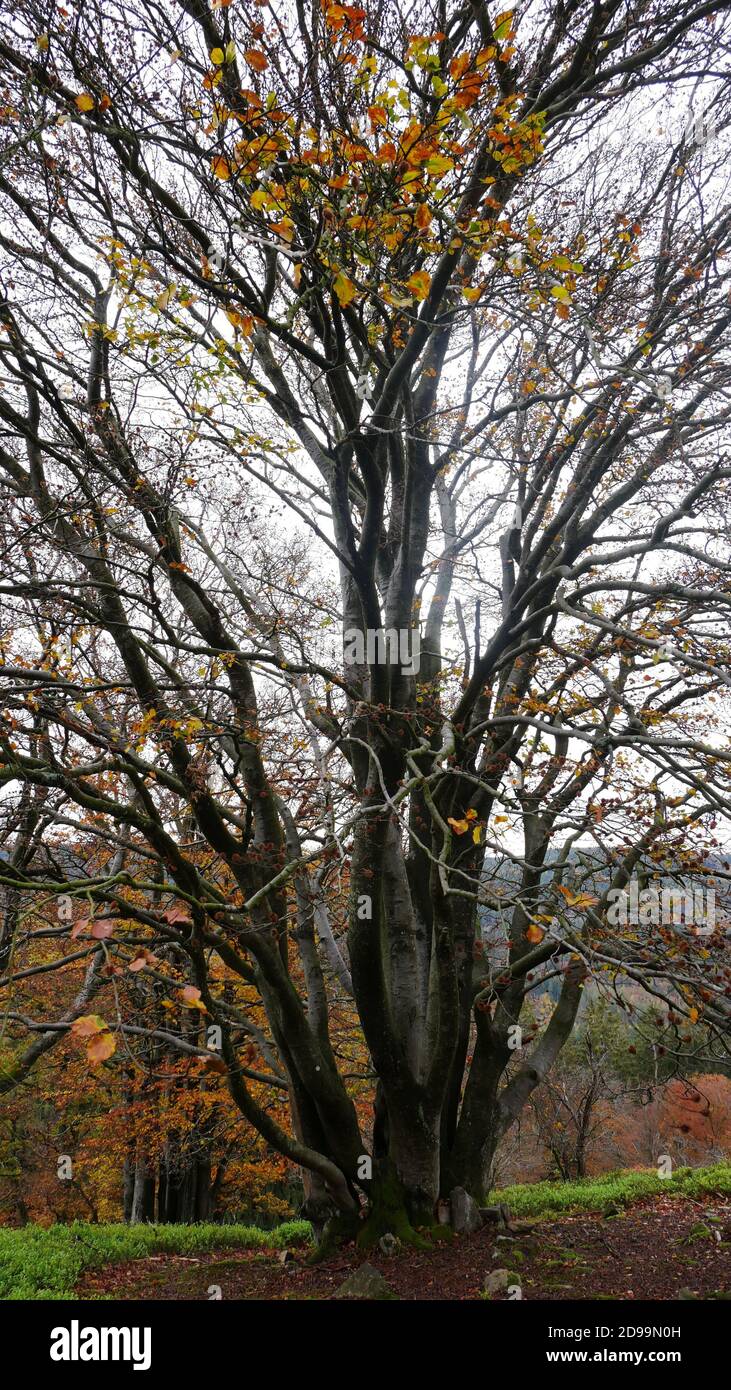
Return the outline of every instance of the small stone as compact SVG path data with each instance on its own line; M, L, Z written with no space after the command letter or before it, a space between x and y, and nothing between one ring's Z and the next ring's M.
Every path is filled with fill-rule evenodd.
M483 1223L496 1225L500 1229L504 1229L511 1224L511 1218L510 1211L506 1204L500 1203L500 1204L479 1208L480 1218Z
M491 1296L499 1292L505 1291L509 1285L510 1278L508 1269L501 1268L493 1271L486 1276L484 1283L484 1289L485 1293Z
M288 1249L279 1250L277 1257L279 1263L283 1266L291 1265L294 1261L294 1254Z
M481 1229L482 1222L477 1204L464 1188L455 1187L450 1194L451 1224L454 1231L459 1234L471 1234Z
M389 1257L399 1252L402 1248L402 1244L399 1238L391 1232L387 1232L378 1240L379 1247L384 1256Z
M379 1271L369 1264L365 1263L353 1271L332 1296L337 1299L391 1300L397 1297Z

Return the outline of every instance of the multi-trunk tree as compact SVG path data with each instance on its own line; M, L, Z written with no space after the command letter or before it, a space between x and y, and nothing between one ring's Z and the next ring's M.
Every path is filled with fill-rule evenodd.
M157 1036L222 1068L240 1112L349 1220L369 1205L372 1233L407 1217L422 1225L455 1184L484 1195L496 1146L569 1038L588 979L609 990L640 981L675 1015L726 1030L729 986L721 926L698 938L687 923L615 921L607 894L633 879L708 874L729 804L729 744L723 721L729 674L728 460L731 217L724 206L729 6L539 0L502 13L482 0L364 3L88 3L76 10L17 0L0 43L3 95L0 465L3 481L2 813L5 828L3 979L15 1052L4 1086L29 1076L35 1058L72 1024L101 1067ZM81 972L72 1008L56 1020L32 1011L34 969ZM169 1028L129 1010L130 972L168 990ZM42 948L27 930L32 904L65 895L73 909ZM521 1037L523 1001L550 979L561 983L548 1023ZM69 844L86 870L69 869Z

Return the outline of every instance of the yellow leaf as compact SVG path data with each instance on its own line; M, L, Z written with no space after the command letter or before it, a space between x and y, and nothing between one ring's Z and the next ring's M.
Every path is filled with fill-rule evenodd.
M219 66L223 64L225 60L224 51L219 47L214 47L210 53L210 57L211 61L214 65Z
M574 908L583 908L596 905L600 901L596 897L584 892L575 893L571 890L559 884L559 891L563 895L568 906Z
M493 28L494 36L501 41L507 38L511 31L513 15L513 10L504 12L497 16Z
M439 178L454 167L454 161L446 156L436 155L427 159L425 166L428 173L435 178Z
M473 287L468 286L463 288L463 297L470 303L474 303L481 297L483 290L481 286Z
M161 311L167 308L174 291L174 285L168 285L155 300L155 306Z
M346 307L357 296L358 292L357 287L344 271L340 270L336 276L333 284L333 288L341 307Z
M213 175L220 180L227 181L231 176L231 167L228 160L225 156L215 156L211 162L211 167Z
M563 285L557 285L552 287L550 292L552 297L564 304L571 304L571 297L569 292Z
M525 933L527 940L534 944L538 944L543 940L545 933L541 927L534 923L531 923Z
M431 277L427 271L417 271L405 283L407 288L418 301L423 301L428 295L431 285Z
M82 112L87 112L93 110L95 103L94 97L88 93L82 93L75 97L75 104L78 110Z
M478 845L481 843L483 828L481 825L474 825L472 831L473 844Z
M461 835L466 833L469 828L469 822L465 819L458 820L451 817L447 818L448 823L454 830L456 834Z

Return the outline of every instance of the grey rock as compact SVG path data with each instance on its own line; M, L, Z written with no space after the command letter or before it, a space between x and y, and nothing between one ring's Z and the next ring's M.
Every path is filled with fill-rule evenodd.
M473 1198L462 1187L455 1187L450 1194L451 1224L454 1231L460 1234L471 1234L481 1229L482 1221L479 1208Z
M493 1271L486 1276L484 1283L484 1292L490 1296L508 1289L510 1278L508 1269L501 1268Z
M402 1246L401 1240L394 1234L390 1232L386 1232L379 1240L379 1247L384 1256L389 1257L397 1253L401 1250Z
M366 1263L355 1269L335 1292L333 1297L337 1299L390 1300L397 1297L379 1271L371 1265Z
M493 1205L479 1208L480 1218L484 1224L491 1224L502 1230L506 1229L511 1223L511 1217L510 1210L506 1204L502 1204Z

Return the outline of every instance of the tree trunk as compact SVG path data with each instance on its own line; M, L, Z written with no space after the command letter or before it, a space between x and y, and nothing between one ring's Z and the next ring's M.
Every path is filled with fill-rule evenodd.
M154 1221L155 1213L155 1175L149 1160L144 1157L139 1157L135 1163L133 1191L130 1214L130 1224L137 1224Z

